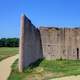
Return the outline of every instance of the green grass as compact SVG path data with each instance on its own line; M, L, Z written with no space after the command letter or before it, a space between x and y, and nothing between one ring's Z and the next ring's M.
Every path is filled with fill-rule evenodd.
M18 70L18 60L16 61L15 62L12 67L12 71L10 77L9 76L8 80L48 80L52 78L62 77L65 76L76 75L80 75L80 60L51 60L53 61L49 60L51 61L45 60L38 60L36 63L32 64L27 68L26 67L23 73L19 73Z
M0 47L0 61L6 58L14 55L18 53L18 48L14 47Z

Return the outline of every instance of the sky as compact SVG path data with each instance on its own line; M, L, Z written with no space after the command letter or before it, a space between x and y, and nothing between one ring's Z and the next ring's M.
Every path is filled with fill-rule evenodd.
M9 37L19 37L20 35L20 19L22 14L25 14L32 22L36 27L43 26L51 26L66 27L80 27L80 0L0 0L0 38Z

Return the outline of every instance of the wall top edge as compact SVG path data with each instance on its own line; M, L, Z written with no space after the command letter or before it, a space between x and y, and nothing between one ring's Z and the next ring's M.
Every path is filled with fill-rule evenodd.
M63 28L59 27L61 28L57 27L39 27L39 29L57 29L55 30L64 29L80 29L80 27L75 27L73 28L69 27L71 28L67 27L69 28L65 27L64 28L62 27Z

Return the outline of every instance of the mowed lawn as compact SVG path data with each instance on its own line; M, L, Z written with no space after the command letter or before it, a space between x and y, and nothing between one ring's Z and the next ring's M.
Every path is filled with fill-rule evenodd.
M13 56L13 55L18 54L18 47L0 47L0 61L8 57Z
M29 67L24 69L24 72L20 73L19 74L18 67L18 60L16 60L12 66L12 71L8 79L9 80L48 80L54 78L66 76L76 75L80 75L80 60L48 60L42 59L44 60L39 60L35 62L35 63L30 65ZM0 61L8 57L12 56L16 54L18 54L18 48L16 47L0 47Z
M45 60L39 60L33 64L32 64L27 68L24 69L24 72L20 73L19 74L18 67L18 60L16 60L12 67L12 71L10 77L9 76L8 80L48 80L59 77L67 76L76 75L80 75L80 60L54 60L50 61L52 60L49 61L44 59Z

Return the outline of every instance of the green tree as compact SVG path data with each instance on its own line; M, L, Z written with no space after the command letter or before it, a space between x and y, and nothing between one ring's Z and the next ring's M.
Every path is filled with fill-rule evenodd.
M0 47L5 47L6 45L6 38L1 38L0 41Z
M0 41L0 47L18 47L19 45L19 38L1 38Z

